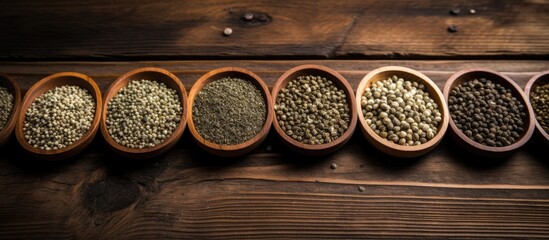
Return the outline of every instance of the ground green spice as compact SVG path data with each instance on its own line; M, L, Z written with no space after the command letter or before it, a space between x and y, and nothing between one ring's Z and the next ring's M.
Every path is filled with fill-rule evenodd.
M8 89L0 86L0 130L2 130L7 122L9 117L10 117L13 106L14 98L13 94L8 91Z
M243 79L226 77L216 80L205 85L199 92L194 100L192 114L196 130L203 138L214 143L222 145L233 145L242 143L252 138L260 132L266 120L267 110L265 100L263 95L257 87L252 83Z
M308 144L322 144L332 142L341 136L348 128L350 121L350 111L345 93L342 89L340 89L330 80L320 76L300 76L296 79L289 81L285 88L281 89L276 99L275 111L278 123L282 130L289 136L298 141Z
M453 88L449 95L448 103L451 116L457 127L469 138L479 143L489 146L494 146L498 147L510 145L518 140L524 132L524 125L526 114L524 111L524 106L517 98L513 96L511 90L499 84L483 78L465 82Z
M537 120L546 133L549 133L549 83L547 83L536 86L530 94L531 103Z

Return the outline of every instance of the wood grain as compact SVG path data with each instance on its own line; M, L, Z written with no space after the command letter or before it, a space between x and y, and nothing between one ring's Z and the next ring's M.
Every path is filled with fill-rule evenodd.
M99 134L89 148L75 158L63 162L49 163L30 161L13 138L0 151L0 239L69 238L87 239L110 238L256 239L261 238L359 239L370 238L403 239L489 239L498 238L521 239L549 239L549 164L541 141L534 138L521 150L506 158L493 161L469 155L447 137L433 151L422 157L408 160L397 160L380 153L357 132L343 148L331 155L311 158L294 155L272 132L257 149L246 156L232 160L213 157L196 146L189 132L167 153L149 161L125 160L111 152ZM510 77L522 88L532 76L549 68L547 61L176 61L172 62L103 62L3 63L0 70L13 76L24 90L44 76L57 72L71 70L87 74L95 80L103 92L120 74L142 66L151 66L164 68L176 74L188 89L202 75L212 69L229 65L248 69L257 73L270 87L285 70L301 64L317 64L329 67L341 73L354 88L369 71L385 65L399 65L415 69L427 75L441 88L448 77L458 70L471 67L492 68ZM329 168L332 163L339 165L336 169ZM364 192L359 191L358 186L364 186Z
M182 2L175 0L160 1L148 0L126 1L41 1L23 0L19 1L5 1L0 4L0 59L7 60L26 59L30 60L51 59L143 60L217 58L365 58L471 58L545 58L549 53L549 32L545 30L549 21L549 0L492 0L422 1L406 0L392 1L374 0L368 1L348 0L335 2L327 0L308 2L255 0L189 1ZM461 8L461 13L455 17L448 12L455 7ZM233 34L227 37L221 33L227 27L233 28ZM447 31L448 25L456 25L459 32L451 33ZM250 21L243 19L244 13L252 13L254 18ZM469 15L469 9L474 9L477 13Z

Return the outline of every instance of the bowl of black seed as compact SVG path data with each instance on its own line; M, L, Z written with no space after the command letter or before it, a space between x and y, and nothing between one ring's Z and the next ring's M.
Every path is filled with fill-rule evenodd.
M268 87L261 78L249 70L233 67L226 67L213 70L207 73L195 82L189 93L189 104L191 109L188 113L189 129L196 143L203 149L212 154L223 157L234 157L241 156L253 150L266 138L272 123L272 114L269 110L272 106Z
M68 72L61 72L44 78L33 85L26 94L22 102L16 125L16 136L19 143L26 151L40 159L49 160L60 160L72 157L81 151L91 143L99 127L102 105L101 93L96 83L90 77L80 73Z
M109 146L116 152L124 157L136 159L148 159L159 155L167 151L175 145L182 135L186 125L187 93L179 78L167 70L153 67L146 67L133 70L122 75L112 83L105 94L101 124L101 132Z
M0 73L0 146L3 146L10 138L14 128L16 124L16 117L18 112L21 99L20 89L16 81L12 78L6 74Z
M525 94L533 109L535 118L535 124L537 129L538 134L543 141L547 144L549 144L549 71L545 71L536 75L529 80L525 88Z
M355 106L354 92L346 79L337 72L327 67L315 65L302 65L286 71L277 81L273 87L272 94L274 106L272 110L274 114L273 125L278 135L287 146L301 154L310 155L323 155L331 153L342 147L351 137L356 126L357 118Z
M524 145L530 138L534 131L533 110L526 100L526 96L517 84L511 79L504 75L490 69L466 69L456 73L448 79L444 87L444 96L448 103L451 118L450 127L457 143L472 153L491 158L496 158L505 156Z
M448 126L448 109L441 92L433 81L423 74L412 69L396 66L388 66L372 70L361 81L356 92L357 109L359 116L359 122L361 130L366 139L377 149L389 155L401 158L409 158L416 157L426 154L437 146L443 138Z

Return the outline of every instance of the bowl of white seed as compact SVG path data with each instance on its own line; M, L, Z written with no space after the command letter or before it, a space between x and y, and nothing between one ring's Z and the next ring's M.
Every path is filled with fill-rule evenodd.
M59 160L71 157L80 152L91 143L98 129L101 111L102 100L100 91L96 83L90 77L80 73L70 72L61 72L44 78L33 85L26 94L22 102L16 125L15 131L18 142L26 151L40 159L49 160Z
M12 78L6 74L0 73L0 146L3 146L10 138L14 128L16 124L16 117L20 107L21 96L19 87L16 81Z
M301 65L286 71L276 82L272 90L272 95L274 106L272 110L274 114L273 125L280 138L290 148L301 154L317 156L332 153L344 145L351 137L356 126L357 118L355 104L354 93L350 85L344 77L334 70L323 66L315 65Z
M241 156L253 150L266 138L272 123L272 114L269 110L272 106L268 87L261 78L249 70L233 67L226 67L213 70L207 73L195 82L189 93L189 102L188 121L189 129L195 141L201 148L214 155L225 157L236 157Z
M418 157L430 151L440 143L448 127L449 116L447 105L444 100L442 93L431 79L419 72L408 68L396 66L388 66L376 69L368 73L361 81L356 92L357 109L359 117L359 125L364 136L375 148L389 155L402 158Z
M116 152L124 157L136 159L147 159L161 154L173 147L182 135L186 125L186 112L187 93L179 78L170 72L159 68L148 67L136 69L124 74L112 83L105 94L103 105L103 112L101 122L101 132L109 146Z

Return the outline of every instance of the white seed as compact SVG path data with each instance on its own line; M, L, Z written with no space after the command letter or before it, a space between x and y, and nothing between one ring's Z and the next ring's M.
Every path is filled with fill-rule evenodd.
M28 143L32 145L36 148L42 149L47 151L60 149L70 145L79 139L89 130L95 111L95 101L92 96L86 89L76 86L67 86L67 85L48 90L43 94L37 97L26 112L24 127L24 133Z

